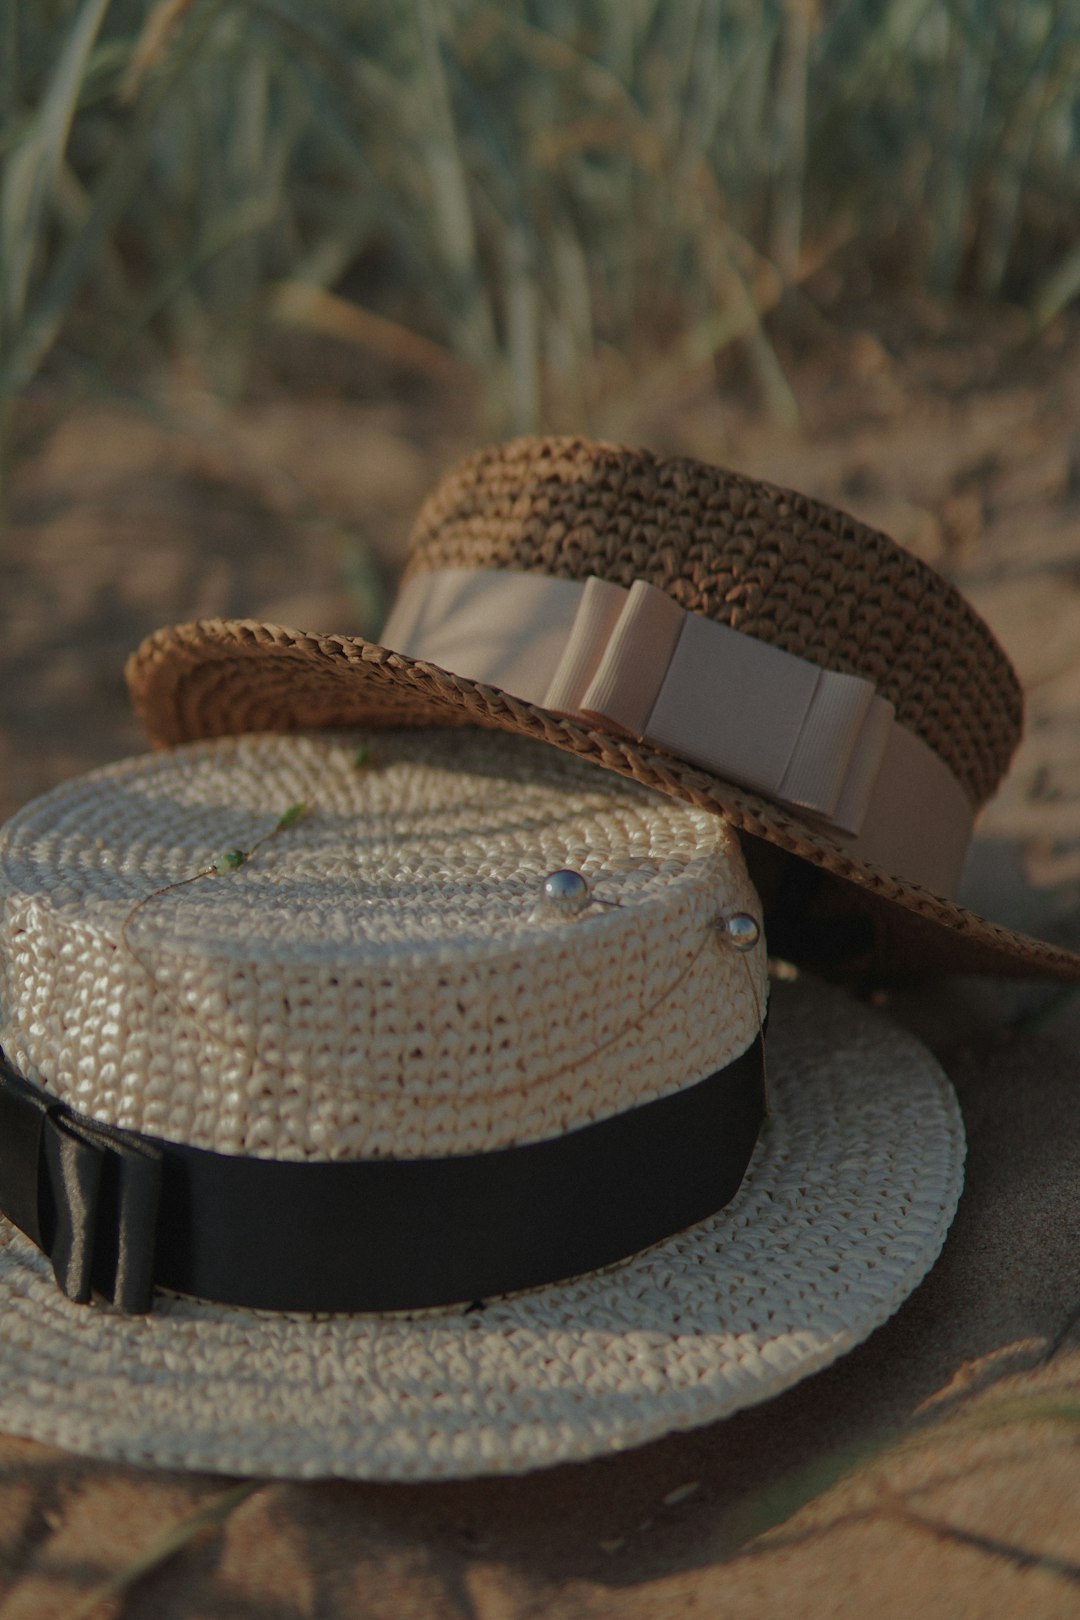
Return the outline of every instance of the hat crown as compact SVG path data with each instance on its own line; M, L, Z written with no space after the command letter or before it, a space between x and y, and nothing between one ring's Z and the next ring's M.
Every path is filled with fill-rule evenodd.
M406 577L445 568L505 569L582 581L593 575L628 588L640 579L663 590L684 608L830 670L868 679L896 709L896 719L928 744L951 770L977 806L991 797L1008 768L1022 731L1023 697L1014 670L989 629L949 582L879 531L811 498L698 462L572 438L529 438L479 451L443 480L417 516Z
M760 915L733 830L720 819L527 740L475 732L418 732L381 736L367 765L355 765L356 736L230 738L104 768L25 807L0 836L0 1044L21 1072L88 1117L204 1149L286 1159L411 1158L480 1152L556 1136L688 1086L732 1060L755 1039L765 1002L764 951L743 957L717 939L716 919L732 912ZM568 917L542 903L545 875L572 866L604 901ZM277 815L299 800L309 807L303 819L267 840ZM214 865L220 850L252 851L228 872Z

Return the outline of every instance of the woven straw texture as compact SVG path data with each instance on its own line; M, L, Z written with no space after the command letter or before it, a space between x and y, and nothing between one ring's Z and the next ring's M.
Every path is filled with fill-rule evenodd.
M951 584L880 532L807 497L689 459L672 459L576 440L527 440L479 452L444 480L421 507L406 575L447 567L501 567L582 580L593 573L628 588L638 578L664 590L685 608L833 670L868 678L895 707L897 718L943 757L976 804L991 796L1008 767L1022 728L1022 696L1014 671L987 628Z
M951 585L882 534L801 495L701 464L572 439L529 439L477 453L438 487L419 514L408 573L448 566L506 567L580 579L594 573L626 586L639 577L671 593L682 605L833 670L867 677L896 707L897 717L947 762L977 806L994 793L1020 736L1023 703L1014 672L988 629ZM875 944L858 969L923 968L1080 978L1080 956L986 921L971 911L852 855L841 837L787 809L651 747L611 736L358 638L310 634L251 621L207 621L158 631L131 657L127 672L133 703L157 745L244 731L331 726L482 725L531 735L722 816L746 834L811 863L835 879L833 904L859 911L874 925Z
M382 734L368 764L356 767L356 736L246 736L131 760L66 784L16 815L0 839L0 1044L20 1070L92 1118L207 1148L280 1158L416 1157L469 1152L546 1138L682 1088L732 1061L755 1038L766 996L763 949L741 956L711 926L726 911L761 914L732 830L721 820L527 740L472 730ZM604 899L569 920L542 902L543 877L559 867L577 868ZM261 845L240 869L183 882L230 849L248 850L299 800L308 813Z
M278 1318L173 1299L144 1319L73 1306L56 1291L44 1259L6 1225L0 1259L0 1428L69 1448L137 1463L262 1475L419 1480L519 1472L632 1447L673 1430L704 1424L765 1399L829 1364L886 1320L932 1265L953 1214L962 1179L963 1135L954 1094L933 1060L913 1039L835 990L807 981L774 987L769 1046L773 1118L736 1200L721 1214L604 1273L556 1287L488 1302L484 1309L409 1317Z

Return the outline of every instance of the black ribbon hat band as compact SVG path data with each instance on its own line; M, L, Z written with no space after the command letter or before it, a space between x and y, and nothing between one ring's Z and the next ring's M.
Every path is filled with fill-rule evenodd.
M0 1208L50 1259L58 1285L70 1299L84 1304L97 1294L127 1313L150 1310L155 1287L214 1302L268 1310L350 1312L419 1309L470 1301L563 1280L614 1263L702 1220L731 1201L749 1162L764 1112L764 1046L760 1035L736 1061L682 1091L548 1140L488 1152L433 1159L297 1162L222 1154L125 1130L83 1117L18 1074L0 1055Z

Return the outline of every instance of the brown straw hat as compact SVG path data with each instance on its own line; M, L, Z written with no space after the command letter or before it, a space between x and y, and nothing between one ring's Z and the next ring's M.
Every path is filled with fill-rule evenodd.
M420 510L402 588L380 644L245 621L206 621L160 630L133 655L126 672L135 706L156 746L256 730L475 724L528 734L724 817L742 832L775 951L794 960L843 971L952 970L1079 979L1080 955L983 920L953 898L974 818L998 787L1021 735L1022 695L1015 673L992 633L951 584L880 532L807 497L701 463L569 438L532 438L480 451L444 479Z

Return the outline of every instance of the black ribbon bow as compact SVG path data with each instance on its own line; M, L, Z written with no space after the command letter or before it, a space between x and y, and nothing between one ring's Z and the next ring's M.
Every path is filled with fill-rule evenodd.
M86 1304L96 1292L126 1313L149 1311L154 1280L155 1242L162 1181L163 1151L150 1140L80 1116L26 1081L0 1058L0 1203L11 1220L49 1257L58 1286L73 1301Z

